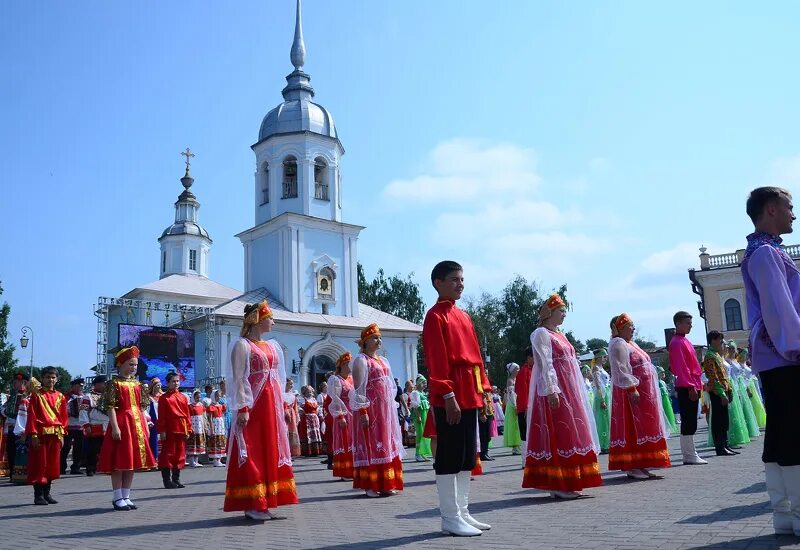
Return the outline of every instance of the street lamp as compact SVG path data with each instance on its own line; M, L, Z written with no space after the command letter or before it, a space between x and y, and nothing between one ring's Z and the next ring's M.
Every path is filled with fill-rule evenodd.
M22 330L22 336L20 339L20 344L23 349L27 348L30 341L30 376L33 377L33 340L34 332L31 327L27 326L23 326L21 330ZM30 339L28 338L27 333L29 330L31 334Z

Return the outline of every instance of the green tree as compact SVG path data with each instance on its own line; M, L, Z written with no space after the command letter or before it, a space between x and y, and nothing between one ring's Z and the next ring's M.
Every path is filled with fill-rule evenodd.
M413 272L404 279L398 274L387 278L382 268L378 270L375 278L371 281L367 281L362 265L357 263L357 272L359 301L386 313L388 313L417 324L422 322L425 309L418 284L413 279Z
M584 354L587 350L586 345L580 340L575 337L572 331L567 331L564 335L573 346L578 354L579 355Z
M14 372L17 367L17 361L14 357L15 346L8 342L8 322L10 315L11 307L7 302L3 302L3 304L0 308L0 389L8 388ZM4 292L0 282L0 296Z
M641 338L634 338L634 341L642 350L649 351L653 350L657 348L657 343Z
M607 340L600 338L591 338L586 341L586 349L593 351L603 348L607 348L609 344Z
M422 322L425 309L425 305L422 299L419 286L413 279L413 272L404 279L398 274L386 278L383 269L379 269L375 278L371 281L367 280L362 264L357 263L357 275L359 302L417 324ZM424 362L424 355L421 337L417 348L418 366L418 371L423 374L427 374Z

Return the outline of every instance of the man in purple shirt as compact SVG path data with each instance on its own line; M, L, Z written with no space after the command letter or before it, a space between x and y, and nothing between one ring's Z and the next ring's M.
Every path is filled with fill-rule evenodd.
M747 237L747 247L741 268L745 287L750 333L749 343L753 370L760 375L767 418L762 459L765 464L766 484L773 510L773 524L777 534L793 534L800 537L800 400L796 397L800 384L800 273L792 260L782 248L780 235L791 233L794 216L791 194L787 190L774 187L762 187L752 191L747 201L746 210L755 227L755 232Z
M681 420L681 434L680 441L683 461L684 465L697 464L708 464L697 453L694 441L697 425L699 397L702 386L701 378L702 370L693 345L685 336L692 330L692 315L685 311L678 311L673 317L675 332L668 345L669 365L672 372L676 378L675 384Z

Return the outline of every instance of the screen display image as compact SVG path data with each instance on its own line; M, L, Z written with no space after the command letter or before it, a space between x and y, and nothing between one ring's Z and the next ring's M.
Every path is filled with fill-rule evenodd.
M140 349L139 366L137 373L137 378L142 381L148 381L155 377L160 379L164 387L166 387L166 375L171 371L177 372L181 378L180 386L184 388L195 388L195 356L194 331L187 329L125 324L118 324L118 342L120 347L127 347L135 345Z

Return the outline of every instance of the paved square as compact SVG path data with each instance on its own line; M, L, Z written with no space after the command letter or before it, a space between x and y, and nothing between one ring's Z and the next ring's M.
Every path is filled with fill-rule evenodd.
M368 499L346 482L333 480L319 459L296 459L295 470L301 504L277 509L287 519L257 524L247 522L242 515L221 512L225 468L185 469L182 478L188 488L181 490L163 490L158 471L136 475L132 496L140 510L128 512L112 512L110 481L107 476L68 476L54 483L53 495L60 503L46 507L32 506L32 488L0 484L0 548L37 548L78 547L83 549L202 548L248 549L253 548L376 548L633 548L800 548L800 540L790 536L774 537L760 456L761 438L744 448L740 457L716 457L707 449L701 453L711 464L704 466L677 466L664 471L665 480L629 481L618 473L604 473L605 486L585 492L592 497L574 501L555 501L541 493L521 489L521 459L502 447L493 452L498 460L485 464L485 473L472 483L471 512L494 528L480 537L461 539L440 536L434 477L430 463L405 462L406 489L399 497ZM674 461L679 463L677 438L669 440ZM696 436L698 442L706 440L707 433L703 427ZM601 468L608 463L604 455Z

